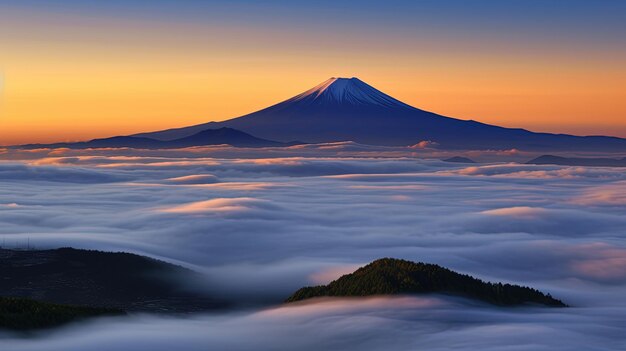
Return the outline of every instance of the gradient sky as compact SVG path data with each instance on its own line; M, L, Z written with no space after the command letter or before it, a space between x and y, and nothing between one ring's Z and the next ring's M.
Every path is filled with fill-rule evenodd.
M358 77L381 90L416 107L459 118L533 130L582 134L626 135L626 1L495 1L174 1L0 0L0 144L78 140L189 125L239 116L287 99L332 76Z

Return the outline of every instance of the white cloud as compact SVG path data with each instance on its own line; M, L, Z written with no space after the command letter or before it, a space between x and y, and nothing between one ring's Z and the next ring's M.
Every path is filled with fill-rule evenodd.
M433 350L449 348L497 350L513 342L521 349L573 349L586 348L619 349L622 331L613 327L626 319L623 297L626 292L623 196L625 175L622 169L509 164L482 164L471 167L414 157L422 150L372 148L347 142L321 146L308 145L287 150L236 150L220 147L185 150L42 150L20 153L10 150L2 156L13 161L0 164L0 240L19 246L27 237L35 247L72 246L133 251L196 266L206 274L208 287L257 305L277 304L300 286L327 282L362 264L381 257L395 257L440 264L485 279L511 282L540 288L577 306L573 309L551 311L491 309L447 299L436 305L398 309L388 303L380 305L338 303L288 310L270 307L256 312L185 318L134 318L97 323L27 340L17 338L1 339L0 343L14 350L76 350L97 345L103 349L119 349L122 344L147 349L206 349L207 345L217 349L343 349L347 347L369 350L414 349L416 345ZM469 157L496 157L494 152Z
M252 198L217 198L209 200L199 201L161 209L160 212L187 214L208 213L231 213L242 212L271 207L270 202L264 200Z
M166 179L170 182L178 184L208 184L215 183L219 181L215 175L207 174L200 174L198 175L189 175L170 178Z

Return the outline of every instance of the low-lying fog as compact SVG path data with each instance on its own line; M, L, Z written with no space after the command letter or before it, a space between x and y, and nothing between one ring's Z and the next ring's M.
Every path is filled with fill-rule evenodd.
M0 151L0 242L3 246L49 248L63 246L129 251L160 258L205 272L206 282L189 282L190 287L235 297L258 308L190 317L136 315L124 318L100 319L30 336L0 334L0 347L9 350L201 350L214 349L321 350L344 349L377 350L428 349L492 350L512 349L535 350L626 349L626 308L626 173L621 168L588 168L505 163L459 164L400 156L388 150L343 153L341 144L277 153L262 150L200 149L176 152L113 150L36 150L28 152ZM330 300L285 307L279 303L300 286L325 283L381 256L434 263L484 279L528 285L550 293L574 307L562 309L538 308L494 308L464 300L436 296ZM494 161L504 153L487 153L473 157ZM509 160L524 157L512 151Z

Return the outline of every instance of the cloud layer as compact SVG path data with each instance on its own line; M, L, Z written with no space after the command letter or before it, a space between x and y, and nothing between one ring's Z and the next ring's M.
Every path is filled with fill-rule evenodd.
M398 349L502 349L509 346L527 350L596 348L601 349L624 349L621 327L626 323L626 246L624 242L626 223L624 193L626 174L620 169L493 163L468 166L395 154L396 150L368 150L364 145L340 144L323 146L302 146L285 155L283 151L262 151L209 148L177 151L99 150L40 150L21 154L8 150L0 163L0 242L6 247L21 247L28 241L38 247L72 246L136 252L194 267L206 275L206 285L199 287L238 298L263 309L230 314L179 318L153 318L138 316L121 320L105 320L27 340L4 335L0 341L14 350L79 350L99 344L102 349L166 349L174 344L189 349L363 349L367 350ZM519 309L496 309L448 298L435 297L329 302L286 308L279 303L294 290L304 285L325 283L379 257L394 257L435 263L488 280L504 281L541 288L575 307L563 310Z

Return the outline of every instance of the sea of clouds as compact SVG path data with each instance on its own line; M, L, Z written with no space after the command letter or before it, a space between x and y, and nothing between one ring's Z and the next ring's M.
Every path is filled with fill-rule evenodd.
M535 350L626 349L626 174L623 168L597 168L532 165L496 161L533 158L519 151L464 154L489 163L458 164L425 158L427 152L340 144L261 150L220 147L162 151L120 150L0 150L0 242L3 246L48 248L64 246L128 251L156 257L204 272L205 281L185 282L191 287L241 300L250 306L233 312L186 317L135 315L130 317L97 320L28 337L6 334L0 336L0 347L12 350L196 350L217 349L240 350L450 350ZM507 282L535 287L569 303L572 308L496 308L469 301L439 296L325 300L291 306L280 303L295 290L305 285L322 284L382 256L434 263L487 280Z

